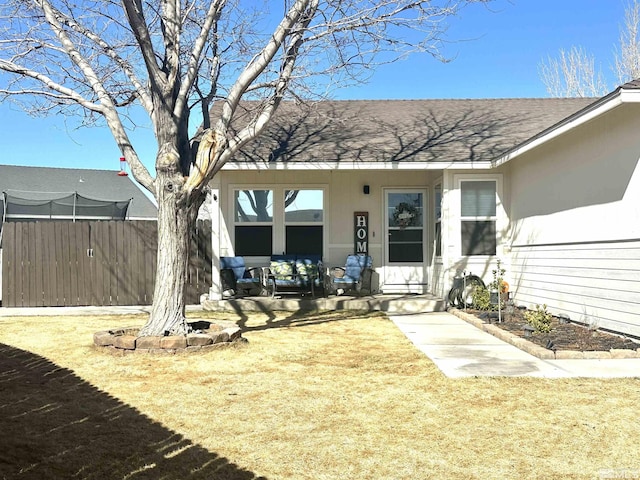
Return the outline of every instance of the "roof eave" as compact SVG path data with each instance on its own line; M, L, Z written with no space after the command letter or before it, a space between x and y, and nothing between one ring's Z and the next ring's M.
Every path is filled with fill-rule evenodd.
M566 133L571 130L592 120L616 108L624 103L640 103L640 89L635 88L629 89L620 87L609 94L601 98L579 111L527 140L505 153L493 162L494 167L500 166Z
M450 169L461 170L487 170L493 168L493 163L488 161L430 162L357 162L331 161L321 162L316 161L312 162L268 162L238 163L228 162L223 168L224 171L268 170L275 171L283 171L281 170L296 171L327 170L358 171L367 170L390 171L440 170Z

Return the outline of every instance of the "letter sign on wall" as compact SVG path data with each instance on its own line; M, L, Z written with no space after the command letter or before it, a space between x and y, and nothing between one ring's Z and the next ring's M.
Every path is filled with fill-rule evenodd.
M368 255L368 212L354 212L354 254L363 254Z

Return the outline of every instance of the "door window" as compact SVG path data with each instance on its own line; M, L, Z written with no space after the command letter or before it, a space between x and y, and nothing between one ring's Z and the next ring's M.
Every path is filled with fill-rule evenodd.
M422 262L424 258L424 195L420 192L387 192L388 251L388 262L393 263L403 263Z

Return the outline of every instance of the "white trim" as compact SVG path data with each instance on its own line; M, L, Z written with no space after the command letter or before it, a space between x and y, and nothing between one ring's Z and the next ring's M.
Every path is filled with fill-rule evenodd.
M488 170L494 167L493 163L488 161L480 162L471 162L467 161L453 162L335 162L329 161L327 162L296 162L278 163L260 162L232 163L230 162L224 165L223 170L228 171L238 171L289 170L293 171L306 170L365 170L369 171L374 170L384 171L441 170L445 169L466 170Z

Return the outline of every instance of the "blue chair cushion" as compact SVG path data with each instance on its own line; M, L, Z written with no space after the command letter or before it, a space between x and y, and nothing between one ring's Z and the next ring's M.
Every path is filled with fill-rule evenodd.
M362 271L366 268L370 268L372 264L372 259L370 256L360 255L348 255L345 266L345 277L349 277L354 278L356 282L359 281Z
M220 269L231 269L236 277L236 281L247 277L251 278L246 269L245 262L243 257L220 257Z

